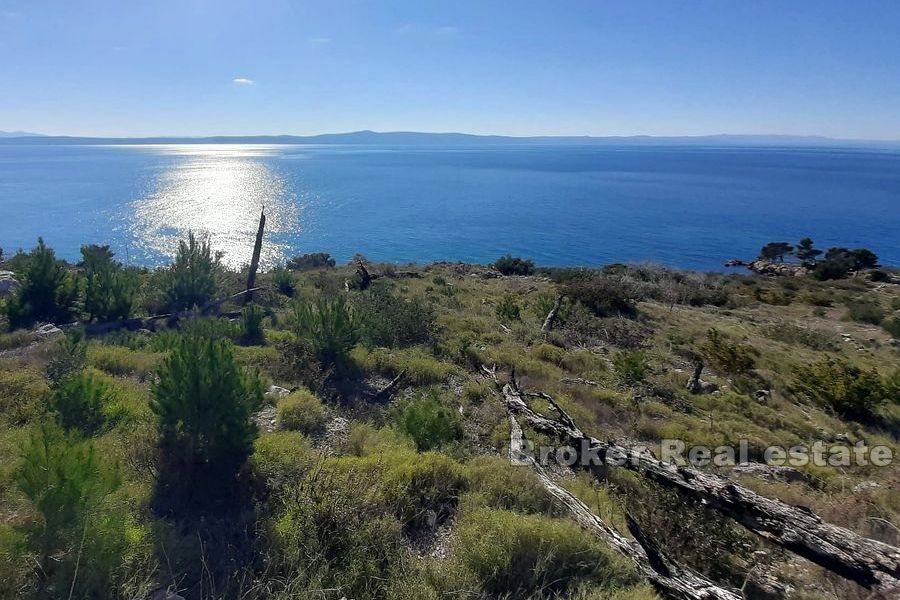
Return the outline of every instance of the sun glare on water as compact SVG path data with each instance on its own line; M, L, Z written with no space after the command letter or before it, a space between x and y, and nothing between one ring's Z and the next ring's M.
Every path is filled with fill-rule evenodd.
M267 217L266 234L260 261L265 269L284 259L286 246L272 241L272 236L297 230L299 223L299 211L283 179L260 159L271 155L275 149L266 146L192 145L188 146L166 146L161 150L178 158L173 165L158 175L144 197L134 202L132 233L138 245L148 252L166 257L174 256L179 240L185 239L191 230L199 237L210 239L213 249L223 253L223 263L228 267L237 268L250 262L261 209L265 207Z

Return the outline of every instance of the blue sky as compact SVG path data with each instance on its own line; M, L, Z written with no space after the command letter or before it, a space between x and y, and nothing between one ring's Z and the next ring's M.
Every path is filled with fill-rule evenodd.
M900 2L893 0L695 0L435 1L104 0L100 1L0 0L0 130L20 129L53 134L112 135L309 134L363 129L473 132L518 135L690 135L720 133L783 133L900 140Z

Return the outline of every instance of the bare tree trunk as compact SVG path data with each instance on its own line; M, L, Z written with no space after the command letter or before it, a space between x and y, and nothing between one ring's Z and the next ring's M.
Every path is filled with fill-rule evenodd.
M864 537L850 530L830 524L805 507L793 506L760 495L730 480L688 467L681 467L661 462L648 452L603 441L585 435L566 412L547 394L534 394L548 401L559 415L558 419L550 419L534 412L527 405L517 387L508 383L501 390L509 410L521 416L536 431L555 437L578 452L580 465L585 453L597 458L596 465L585 466L599 476L611 463L635 471L663 486L711 507L763 538L803 557L830 571L869 589L890 595L900 593L900 548Z
M692 394L698 394L702 388L700 377L704 367L704 363L699 359L695 364L693 374L687 385L687 390Z
M247 291L244 297L243 303L247 304L252 301L252 290L255 284L255 280L259 263L262 243L266 218L263 208L260 215L259 224L254 246L254 248L249 270L246 288Z
M548 332L552 330L558 317L559 312L561 308L564 296L560 295L557 299L554 306L546 317L541 329L542 332Z
M510 411L510 460L530 466L548 493L562 504L580 526L631 561L640 573L645 577L665 596L677 600L738 600L742 597L735 592L718 586L701 575L678 564L660 550L638 527L634 520L628 517L628 525L636 540L631 540L620 534L596 515L580 500L550 479L543 467L535 461L533 457L522 451L523 445L522 431L514 415Z

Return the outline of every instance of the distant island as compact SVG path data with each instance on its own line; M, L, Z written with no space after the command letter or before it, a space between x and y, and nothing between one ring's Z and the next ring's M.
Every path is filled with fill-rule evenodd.
M624 136L530 136L522 137L457 133L399 132L363 131L321 134L308 136L282 135L185 137L181 136L137 137L96 137L56 136L19 132L0 132L0 144L69 145L100 144L108 145L191 144L289 144L350 145L480 146L499 145L606 145L652 146L656 145L752 147L756 146L857 147L877 147L900 148L900 140L876 140L842 139L817 136L720 134L695 136L652 136L646 135Z

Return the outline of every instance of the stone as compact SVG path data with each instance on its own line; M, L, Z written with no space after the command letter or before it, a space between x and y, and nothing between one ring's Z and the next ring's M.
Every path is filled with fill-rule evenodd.
M755 392L755 397L758 403L764 404L768 402L771 395L771 391L762 389Z
M12 296L20 286L19 281L15 279L13 271L0 271L0 298Z
M290 390L276 385L271 385L268 389L265 394L265 398L268 400L272 400L277 401L277 400L290 394Z
M42 338L47 338L62 334L64 334L62 330L53 324L45 324L35 329L34 333Z

